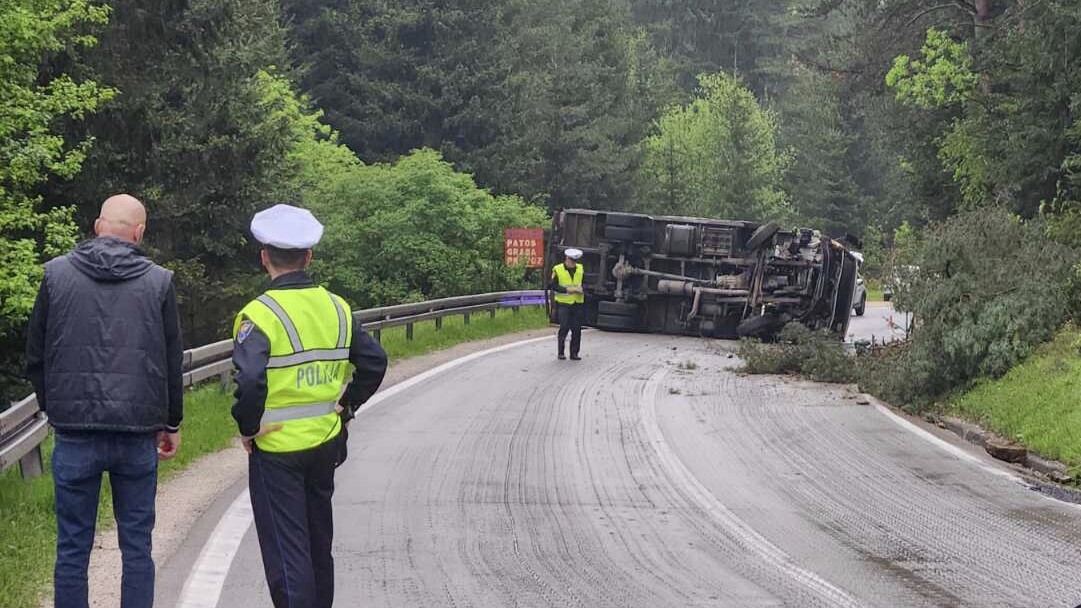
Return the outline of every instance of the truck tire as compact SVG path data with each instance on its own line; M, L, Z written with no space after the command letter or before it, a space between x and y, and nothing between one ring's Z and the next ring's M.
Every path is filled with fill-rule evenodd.
M631 331L639 329L639 324L637 319L632 317L603 314L598 314L596 328L607 331Z
M864 316L866 308L866 294L863 294L860 301L855 308L855 314L860 317Z
M633 228L620 226L606 226L605 228L604 235L606 239L614 241L631 241L635 240L637 231Z
M748 318L739 323L736 329L737 335L741 338L755 338L763 340L772 340L776 335L785 325L785 320L772 315L762 315Z
M780 229L780 225L772 221L761 226L753 232L746 244L747 251L755 251L768 242Z
M639 306L635 303L628 303L612 301L600 301L598 304L598 310L599 314L613 316L620 316L637 318L639 311Z
M626 214L610 213L606 217L606 226L611 227L620 227L635 228L641 224L642 217Z

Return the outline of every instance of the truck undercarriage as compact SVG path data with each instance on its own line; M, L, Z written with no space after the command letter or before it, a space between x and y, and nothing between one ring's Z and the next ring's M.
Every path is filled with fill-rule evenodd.
M825 328L843 337L848 329L857 277L857 258L841 243L813 229L782 230L778 224L633 214L574 209L555 213L545 271L564 261L563 250L573 247L583 251L586 324L605 330L653 332L727 338L742 337L772 338L787 322L798 321L813 329Z

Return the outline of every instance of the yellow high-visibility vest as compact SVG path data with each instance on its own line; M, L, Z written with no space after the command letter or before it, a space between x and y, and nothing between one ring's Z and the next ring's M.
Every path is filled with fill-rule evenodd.
M335 407L352 372L349 355L353 329L351 310L344 300L321 287L298 289L270 290L244 307L235 319L233 334L235 340L245 319L250 320L266 335L270 343L270 355L267 367L267 394L262 424L282 423L281 430L262 436L255 440L260 449L269 452L290 452L313 448L335 437L341 432L341 423Z
M584 266L580 263L576 264L573 276L567 269L564 264L561 263L553 267L553 277L557 279L558 283L561 287L581 287L583 282L584 274ZM573 294L556 292L555 297L556 303L567 304L579 304L584 303L584 293Z

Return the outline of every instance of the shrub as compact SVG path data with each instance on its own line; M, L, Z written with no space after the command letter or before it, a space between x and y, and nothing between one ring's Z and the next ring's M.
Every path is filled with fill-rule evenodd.
M328 286L357 306L375 306L481 292L521 288L529 284L525 269L505 267L503 256L503 229L513 227L542 227L548 223L544 211L515 196L496 196L477 186L470 175L458 172L435 151L421 149L392 163L355 167L322 196L309 202L327 228L323 240L316 249L315 272Z
M758 341L746 340L740 343L739 355L745 363L743 371L755 374L800 374L816 381L844 383L855 381L854 360L845 354L842 346L835 337L825 331L813 331L799 323L791 323L782 328L776 344L764 344Z
M998 377L1023 360L1038 345L1050 339L1068 317L1070 306L1070 285L1079 256L1077 250L1049 240L1042 221L1023 221L1001 209L982 209L959 214L931 228L918 251L915 274L898 301L916 317L911 346L900 357L893 373L905 373L913 398L931 398L966 385L980 376Z

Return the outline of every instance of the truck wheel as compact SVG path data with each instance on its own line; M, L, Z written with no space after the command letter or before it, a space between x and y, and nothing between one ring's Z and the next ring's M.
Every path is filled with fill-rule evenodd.
M632 317L603 314L598 314L596 328L607 331L630 331L638 329L639 325L637 319Z
M624 214L609 213L606 217L606 226L611 227L621 227L634 228L640 225L642 218L639 216Z
M863 294L859 303L855 308L855 314L860 317L864 316L866 308L866 294Z
M616 226L606 226L604 233L606 239L614 241L634 241L636 234L636 230L630 227Z
M753 232L746 244L747 251L756 251L776 234L780 229L780 225L772 221L761 226Z
M785 326L785 320L772 315L762 315L748 318L739 323L736 329L737 335L742 338L757 338L763 340L768 340L774 338L779 331Z
M634 303L628 303L612 301L600 301L598 304L598 310L599 314L613 316L620 316L637 318L639 310L638 304Z

